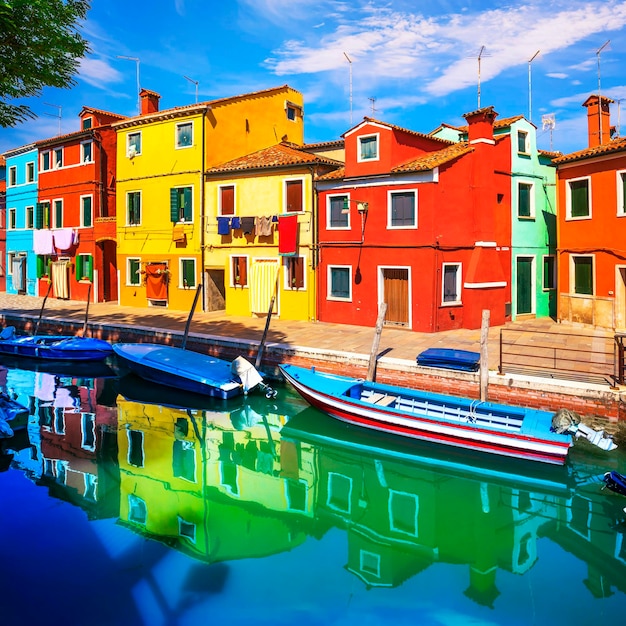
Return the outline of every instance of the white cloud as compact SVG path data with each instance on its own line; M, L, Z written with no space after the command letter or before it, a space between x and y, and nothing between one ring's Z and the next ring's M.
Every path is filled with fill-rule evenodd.
M546 76L550 78L560 79L564 79L568 78L568 74L560 72L554 72L552 73L547 73Z
M114 68L106 61L102 59L97 59L89 57L85 57L80 61L79 78L92 85L99 88L105 89L112 83L122 82L122 76L119 71Z

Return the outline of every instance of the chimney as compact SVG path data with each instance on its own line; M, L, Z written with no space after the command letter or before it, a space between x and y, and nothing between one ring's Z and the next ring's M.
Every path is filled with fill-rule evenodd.
M492 105L463 115L468 124L468 140L470 144L478 140L487 140L492 143L494 142L493 131L493 125L497 115Z
M611 139L610 116L610 109L609 105L615 101L604 96L592 95L581 105L587 108L588 134L588 147L590 148L602 145L608 143Z
M146 89L142 89L139 94L141 101L141 115L145 115L158 112L159 108L159 104L160 96L158 93Z

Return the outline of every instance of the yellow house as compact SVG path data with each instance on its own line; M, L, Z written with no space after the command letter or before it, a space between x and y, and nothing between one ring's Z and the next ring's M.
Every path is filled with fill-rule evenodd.
M205 222L203 172L214 165L271 145L283 137L299 145L303 142L303 99L299 92L285 85L267 90L159 111L159 94L145 89L141 91L142 114L113 125L118 135L117 166L117 257L119 276L119 304L129 306L159 306L189 311L198 286L204 282Z
M316 320L316 267L315 240L317 211L314 184L317 177L340 167L343 159L343 145L341 141L301 146L284 141L209 169L206 173L206 246L205 265L207 273L208 310L225 309L228 314L266 316L269 310L283 319L298 320Z

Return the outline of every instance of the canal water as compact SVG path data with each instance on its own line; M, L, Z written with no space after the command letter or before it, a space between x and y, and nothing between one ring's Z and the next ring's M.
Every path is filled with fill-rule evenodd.
M626 498L601 490L601 475L610 469L626 472L625 451L596 452L577 444L565 468L513 462L399 441L346 427L307 406L288 388L280 385L275 400L257 394L231 401L204 401L127 376L118 377L107 367L70 372L27 371L12 364L0 374L4 389L29 408L29 416L12 438L0 440L0 549L2 568L0 624L99 626L232 624L261 625L462 625L469 624L544 625L623 624L626 611Z

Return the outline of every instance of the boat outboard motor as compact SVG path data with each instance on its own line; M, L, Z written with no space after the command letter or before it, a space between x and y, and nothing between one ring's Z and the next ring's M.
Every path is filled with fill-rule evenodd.
M277 392L269 386L263 383L263 378L253 365L243 357L239 356L234 359L231 364L231 372L240 379L245 396L252 389L258 385L264 392L268 399L276 397Z

